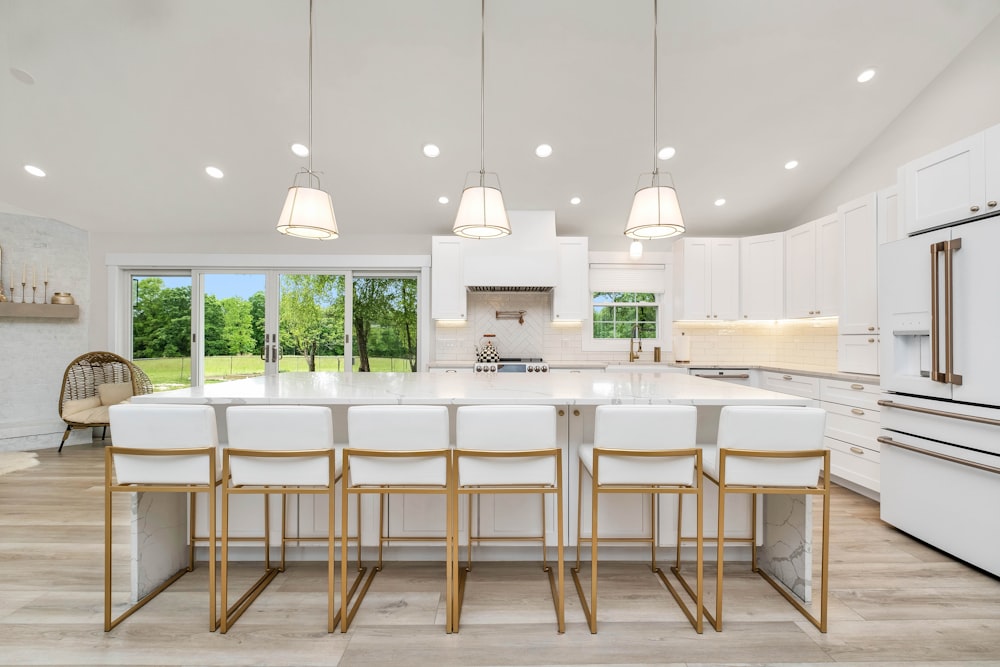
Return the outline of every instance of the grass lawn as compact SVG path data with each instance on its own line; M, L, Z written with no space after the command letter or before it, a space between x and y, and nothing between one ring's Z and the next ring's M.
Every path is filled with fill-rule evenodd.
M177 357L173 358L139 359L133 360L150 378L156 391L186 387L190 386L190 357ZM211 383L260 375L264 374L264 363L258 356L227 356L205 357L205 371L206 383ZM410 365L407 359L374 357L369 359L372 372L410 372ZM308 371L305 357L286 355L279 362L280 372ZM325 356L316 358L316 371L344 371L344 357ZM356 371L359 365L359 359L355 358L353 366Z

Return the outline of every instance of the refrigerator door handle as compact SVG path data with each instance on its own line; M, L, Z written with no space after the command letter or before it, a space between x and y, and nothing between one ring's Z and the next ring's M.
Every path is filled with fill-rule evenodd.
M954 286L953 273L953 253L962 247L961 238L957 238L944 242L945 286L945 382L955 385L962 385L962 376L954 372L954 332L953 299Z
M942 460L973 468L979 470L996 474L1000 474L1000 468L970 461L935 452L896 441L889 437L884 436L880 436L876 438L878 442Z
M932 381L946 383L946 374L939 371L939 292L938 287L939 283L938 260L939 254L944 251L946 242L937 242L930 245L931 270L930 325L931 366L929 376Z

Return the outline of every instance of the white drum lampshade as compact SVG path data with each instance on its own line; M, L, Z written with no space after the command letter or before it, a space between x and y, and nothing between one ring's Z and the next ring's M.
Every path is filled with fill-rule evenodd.
M672 186L652 185L637 190L635 194L625 231L625 235L631 238L641 240L666 238L685 233L685 229L676 192Z
M482 185L467 186L463 191L453 228L454 234L468 238L495 238L505 236L512 233L499 186L494 187Z
M289 188L285 203L275 229L282 234L303 238L324 240L337 238L339 233L330 195L323 190L300 186L293 186Z

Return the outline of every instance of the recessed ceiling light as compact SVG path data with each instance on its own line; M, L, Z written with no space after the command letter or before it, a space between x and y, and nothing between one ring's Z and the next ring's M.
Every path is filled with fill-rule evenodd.
M865 83L871 81L874 77L877 71L873 68L863 70L858 76L856 80L860 83Z
M714 205L718 207L725 205L727 199L723 198L719 198L714 201Z
M438 203L443 204L448 204L450 199L446 196L440 196L438 199Z
M579 196L574 196L569 200L570 204L575 206L580 204L582 200Z
M790 170L795 169L798 165L799 164L797 160L791 160L787 162L786 162L784 166L785 170Z
M45 177L46 175L45 171L38 167L33 165L25 165L24 168L25 171L30 174L37 177Z
M440 148L434 144L428 143L423 146L423 153L426 157L433 158L440 156Z
M553 150L551 145L543 143L536 147L535 152L536 156L543 158L548 157L552 154Z
M669 146L667 146L660 149L657 154L658 159L663 160L668 160L674 157L676 153L676 148Z
M206 175L207 173L211 178L219 179L223 178L224 174L221 169L214 166L209 166L205 168Z
M300 157L307 157L309 154L309 148L303 144L299 143L295 143L291 145L291 151L296 155Z
M8 72L17 80L27 85L33 85L35 82L34 78L27 72L19 68L11 67Z

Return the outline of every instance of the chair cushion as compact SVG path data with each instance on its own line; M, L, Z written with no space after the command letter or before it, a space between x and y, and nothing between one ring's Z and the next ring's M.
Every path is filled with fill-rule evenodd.
M97 385L97 391L101 405L108 406L120 403L132 397L133 393L131 382L121 382L117 383L108 383Z
M98 395L83 399L69 400L64 403L62 409L62 417L65 421L83 423L93 423L89 420L90 414L96 408L100 408L102 404ZM106 408L103 410L105 421L107 420L107 411Z

